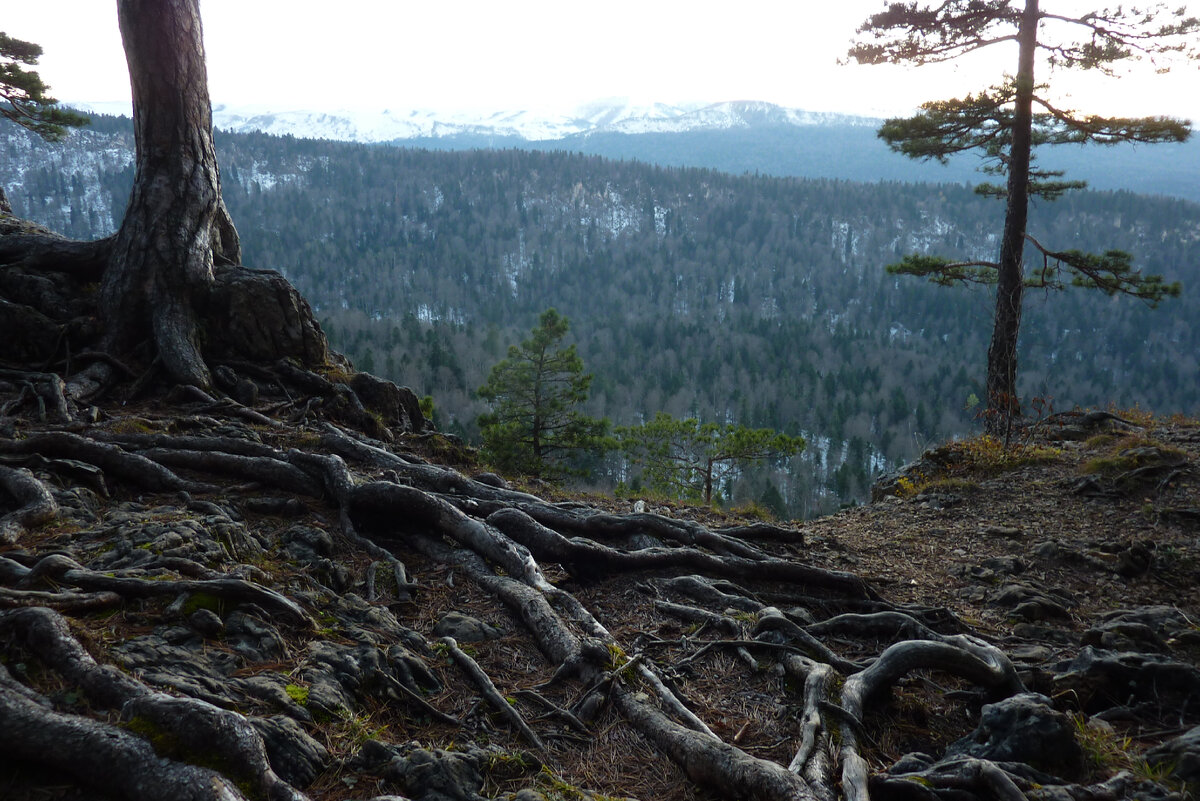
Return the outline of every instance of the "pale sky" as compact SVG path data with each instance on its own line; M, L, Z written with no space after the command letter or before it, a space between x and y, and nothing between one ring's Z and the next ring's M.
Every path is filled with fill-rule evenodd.
M921 101L956 97L999 81L1004 70L1015 68L1015 49L971 57L956 64L918 68L839 66L858 25L885 5L884 0L742 0L738 3L665 0L609 0L584 4L560 0L424 0L201 0L212 102L276 110L303 109L566 110L596 99L622 97L638 102L762 100L808 110L884 115L909 114ZM0 30L44 46L39 72L62 102L128 101L129 86L113 0L0 0ZM1054 83L1063 105L1111 114L1183 116L1200 125L1200 68L1185 64L1164 77L1146 68L1116 80L1100 77ZM1047 0L1043 7L1080 6L1079 0Z

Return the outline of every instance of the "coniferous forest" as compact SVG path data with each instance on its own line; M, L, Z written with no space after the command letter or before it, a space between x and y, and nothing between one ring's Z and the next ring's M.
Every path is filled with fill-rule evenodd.
M733 502L780 497L782 514L809 517L862 497L875 474L916 456L926 445L973 429L993 303L988 288L953 291L886 274L884 265L912 252L993 258L1003 205L963 186L808 180L656 166L562 152L498 151L443 152L240 134L218 136L225 199L240 229L246 265L281 270L313 304L333 344L364 369L433 396L438 427L474 441L482 405L475 394L489 370L550 306L571 320L571 338L593 379L588 412L620 424L636 424L660 411L805 435L809 447L784 469L750 470L721 490ZM1021 334L1021 394L1051 400L1055 409L1111 403L1195 414L1200 299L1200 205L1167 197L1084 191L1033 208L1029 233L1053 247L1130 251L1138 269L1184 282L1183 296L1153 309L1132 300L1072 291L1030 297ZM100 118L61 146L47 146L13 127L2 129L3 158L20 179L6 178L15 211L72 237L92 238L114 230L133 177L127 121ZM590 464L595 483L608 489L627 477L616 456Z

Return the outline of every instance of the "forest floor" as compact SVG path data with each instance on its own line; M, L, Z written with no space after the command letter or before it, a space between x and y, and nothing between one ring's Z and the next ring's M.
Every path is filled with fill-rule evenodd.
M612 796L669 801L728 798L697 783L628 725L613 703L588 704L588 688L551 681L557 671L516 611L471 579L460 565L407 545L404 532L421 524L398 517L375 527L393 530L380 541L403 562L413 586L407 588L337 525L339 511L325 499L283 492L263 482L177 468L181 475L211 483L205 492L154 491L61 454L29 459L10 448L5 464L29 466L55 492L59 516L22 532L0 555L29 568L57 553L84 567L73 575L174 580L182 565L196 577L241 576L300 603L316 624L309 627L273 610L182 591L106 600L92 589L95 604L63 609L72 633L101 664L113 664L152 688L196 697L245 714L280 743L274 753L308 755L276 773L314 799L359 799L400 792L428 799L459 797L413 778L414 753L466 753L483 784L471 791L485 797L572 799ZM1077 440L1061 440L1052 425L1015 449L1001 450L978 439L937 448L878 501L809 522L776 526L754 543L773 558L859 575L889 602L945 623L946 632L968 628L1009 654L1027 687L1045 693L1094 737L1086 781L1100 781L1119 769L1136 767L1143 751L1196 724L1194 699L1099 698L1102 687L1058 680L1087 645L1160 653L1196 665L1200 645L1200 423L1142 417ZM740 578L714 584L732 601L752 599L746 610L708 604L712 617L691 619L669 604L680 570L613 572L542 558L541 569L552 584L576 597L626 651L612 660L642 654L716 735L751 755L787 766L802 735L797 679L774 667L769 653L735 645L759 633L765 607L782 608L791 620L824 619L847 608L843 600L776 581ZM53 426L28 417L0 418L2 439L17 443L61 430L144 450L155 436L177 448L199 435L271 447L278 453L318 450L323 427L302 420L281 428L255 424L202 404L149 402L99 409L95 422ZM984 697L959 678L919 670L898 682L888 698L864 715L861 746L871 771L881 771L909 752L938 753L973 730ZM439 641L449 612L487 623L479 640L457 629L459 642L544 741L537 749L481 699L481 691ZM0 754L0 799L95 799L86 784ZM64 681L38 672L12 641L0 642L0 664L62 709L116 723ZM1190 624L1167 637L1151 626L1111 625L1114 611L1163 605L1176 608ZM672 505L654 511L673 520L693 518L715 532L755 526L708 509ZM879 652L881 640L834 636L824 642L844 659L861 662ZM444 440L429 435L400 442L413 466L445 459ZM631 502L563 496L555 506L575 511L598 504L613 512L631 513ZM388 466L356 464L356 481L405 481ZM405 664L424 707L392 687ZM3 599L8 608L29 605L23 584ZM586 728L563 723L570 708ZM387 654L384 665L367 665L376 652ZM0 515L15 506L0 492ZM1083 727L1097 711L1106 723Z

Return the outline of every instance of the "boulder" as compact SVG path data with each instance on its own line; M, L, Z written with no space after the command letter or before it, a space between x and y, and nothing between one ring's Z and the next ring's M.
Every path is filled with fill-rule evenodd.
M429 428L429 424L420 409L419 401L415 393L407 387L400 387L393 383L370 374L359 372L352 377L349 384L366 408L380 415L385 425L403 432L414 433L421 433Z
M1082 750L1076 740L1074 724L1068 716L1054 709L1048 697L1034 693L1024 693L983 707L979 724L972 734L952 744L947 751L947 756L969 756L999 762L1020 762L1056 775L1073 776L1081 771L1083 764Z

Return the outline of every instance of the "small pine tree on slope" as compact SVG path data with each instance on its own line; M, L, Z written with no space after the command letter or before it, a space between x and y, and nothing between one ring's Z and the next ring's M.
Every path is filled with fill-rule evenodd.
M493 366L487 382L478 391L479 396L491 405L492 410L479 417L485 457L499 469L539 477L556 476L566 472L566 457L573 452L603 450L608 422L587 417L578 410L587 398L591 375L583 373L583 365L574 345L563 348L560 343L569 330L569 321L552 308L540 315L538 325L519 346L511 346L505 359Z

